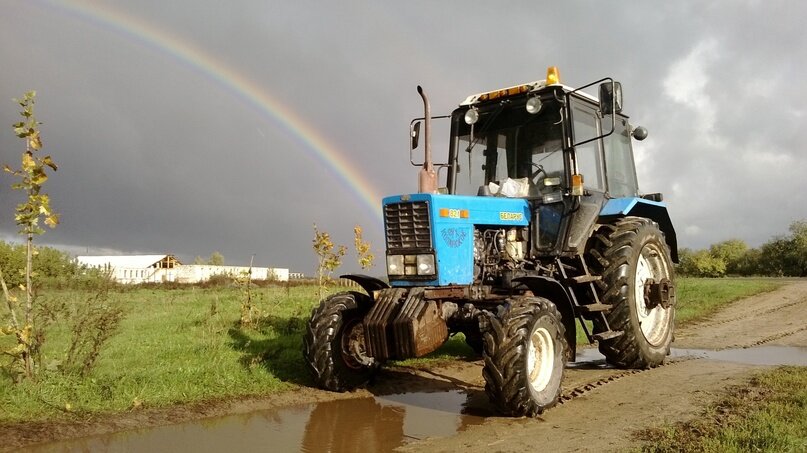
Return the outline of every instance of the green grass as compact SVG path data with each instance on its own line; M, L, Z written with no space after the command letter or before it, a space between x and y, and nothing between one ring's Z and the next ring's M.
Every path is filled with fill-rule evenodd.
M52 418L66 415L68 405L72 414L93 414L124 411L136 406L153 407L184 403L270 394L312 383L302 364L301 345L304 326L316 301L316 292L313 286L255 288L256 304L261 312L260 322L255 328L241 329L237 325L242 294L239 289L230 287L165 289L155 288L132 288L110 293L110 297L127 306L128 315L101 355L97 365L86 380L53 371L43 371L38 381L12 385L10 378L0 373L0 422ZM725 279L719 280L683 279L678 282L679 325L707 315L732 300L778 287L783 282L775 280ZM450 360L467 360L475 357L459 333L450 339L443 347L426 357L396 363L408 366L429 366ZM44 363L64 358L68 332L63 328L52 331L46 344ZM71 301L88 297L89 293L77 291L49 291L43 296ZM11 337L0 337L0 352L11 345ZM583 345L587 342L578 328L578 344ZM0 356L0 364L7 363L7 358Z
M638 434L638 438L646 443L636 450L647 452L770 452L807 451L807 367L783 367L758 374L746 385L734 388L720 401L709 406L699 418L691 422L647 430Z
M160 290L156 289L137 289L111 293L111 297L125 300L129 314L103 352L96 367L87 379L65 376L57 372L43 372L38 382L26 382L14 386L6 376L0 375L0 420L9 421L57 416L69 405L73 412L114 412L127 410L135 405L162 406L176 403L267 394L292 388L294 384L311 384L301 362L301 342L303 326L316 299L313 287L291 287L287 296L285 287L257 288L257 301L263 315L256 329L240 329L238 325L241 292L234 288ZM63 357L67 336L65 331L55 331L46 344L46 362ZM56 296L67 298L84 297L79 292L61 292ZM8 342L9 338L0 337L0 350Z
M737 300L757 294L772 291L786 284L788 280L784 279L748 278L726 278L718 279L696 278L680 278L677 283L677 295L676 322L678 326L684 326L688 324L705 318L713 314L726 305Z

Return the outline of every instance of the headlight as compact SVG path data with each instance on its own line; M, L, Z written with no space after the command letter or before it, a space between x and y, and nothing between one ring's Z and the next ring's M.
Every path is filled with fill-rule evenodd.
M529 114L535 114L539 113L542 107L542 103L540 97L535 96L528 99L526 103L526 109Z
M473 107L466 111L464 118L464 121L469 125L475 124L479 119L479 114L477 109Z
M389 276L396 275L404 275L404 255L387 255L387 272Z
M417 255L417 275L435 275L435 264L434 255L430 254L425 255Z
M387 255L387 274L390 276L431 276L436 274L436 268L434 254L423 254L419 255Z

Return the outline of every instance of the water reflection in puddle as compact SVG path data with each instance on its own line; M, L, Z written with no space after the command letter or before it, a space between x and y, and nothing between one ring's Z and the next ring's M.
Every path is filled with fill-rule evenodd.
M469 395L459 389L435 393L412 393L365 398L340 400L302 406L220 417L175 425L128 431L37 446L24 450L34 452L95 452L99 451L118 452L186 451L201 452L244 451L362 452L388 451L407 442L431 436L449 436L471 425L481 423L485 418L462 414Z

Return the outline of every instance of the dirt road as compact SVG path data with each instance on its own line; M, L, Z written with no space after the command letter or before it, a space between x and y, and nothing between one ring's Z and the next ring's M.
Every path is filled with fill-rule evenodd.
M674 354L665 366L650 370L619 370L607 367L594 350L582 351L582 361L566 369L563 404L551 409L538 419L515 419L496 416L486 399L480 361L458 362L427 370L400 368L384 369L375 384L366 389L346 394L336 394L307 388L261 400L231 401L158 410L146 410L99 420L36 425L24 429L0 427L1 450L62 438L86 436L180 423L174 431L156 427L163 433L147 441L159 446L167 438L205 438L198 443L209 450L220 439L243 439L240 447L264 449L269 438L277 451L322 450L323 444L332 451L378 450L383 452L396 447L404 451L529 451L539 445L550 446L550 451L600 451L617 450L634 445L633 434L639 429L688 419L698 414L705 403L716 398L730 385L742 383L762 363L777 363L777 346L797 346L796 354L807 354L807 281L797 281L773 292L738 301L704 322L677 330ZM106 448L116 443L115 439L105 438L62 445L42 451ZM452 425L448 431L425 429L425 436L410 433L413 425ZM405 408L389 405L401 395L416 395ZM148 443L119 444L117 450L143 450ZM277 433L297 432L287 444L280 444ZM259 422L245 420L257 411L263 411ZM216 430L216 426L231 425L229 433ZM372 426L375 432L361 432L362 426ZM441 399L454 408L441 408ZM364 435L379 443L368 442ZM251 435L256 445L249 444Z
M673 359L671 364L647 371L631 373L612 369L568 369L564 389L582 388L582 394L548 411L538 420L516 420L494 417L488 418L483 424L471 426L454 436L440 439L428 439L404 445L403 451L483 451L489 453L499 451L526 451L537 444L552 446L551 451L600 451L617 450L635 445L632 434L640 429L690 418L696 415L706 402L715 398L729 385L740 383L759 366L700 358L696 359ZM721 350L775 345L807 347L807 282L799 281L773 292L752 297L734 303L706 321L678 330L674 346L679 349L702 349ZM480 378L472 381L474 385L483 386ZM749 357L753 357L753 350L749 350Z

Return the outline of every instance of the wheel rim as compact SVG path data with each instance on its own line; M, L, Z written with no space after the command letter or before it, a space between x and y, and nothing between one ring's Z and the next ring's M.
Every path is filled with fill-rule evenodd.
M363 324L358 320L354 320L346 325L344 329L344 333L341 338L341 351L343 360L348 367L358 369L372 365L373 358L367 356L365 342Z
M541 392L546 388L551 380L553 372L555 353L554 342L550 333L546 328L540 327L532 331L528 340L527 371L530 387L536 392Z
M636 265L635 280L635 291L634 298L638 320L642 333L648 343L655 346L660 345L668 335L673 307L665 308L658 304L649 309L645 300L645 284L650 280L658 282L662 279L669 279L670 272L662 251L656 244L645 244L641 251Z

